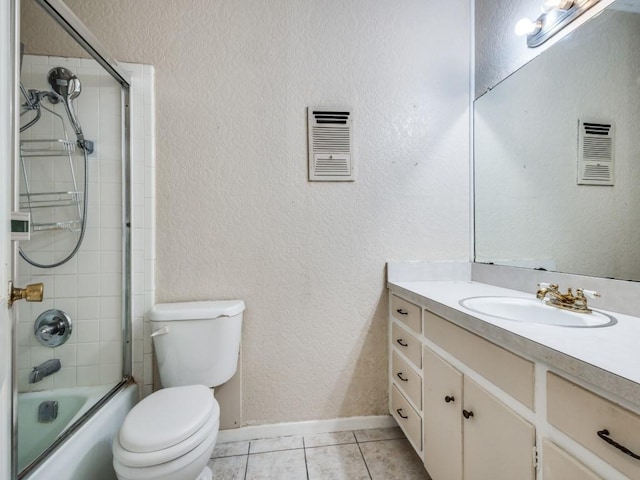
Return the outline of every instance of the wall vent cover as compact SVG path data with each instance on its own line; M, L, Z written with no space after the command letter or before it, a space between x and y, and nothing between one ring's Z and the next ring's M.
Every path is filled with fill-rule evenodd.
M348 108L336 107L308 107L309 181L355 181L352 146L352 110Z
M579 146L578 173L577 184L582 185L601 185L610 186L614 185L614 126L610 123L579 121Z

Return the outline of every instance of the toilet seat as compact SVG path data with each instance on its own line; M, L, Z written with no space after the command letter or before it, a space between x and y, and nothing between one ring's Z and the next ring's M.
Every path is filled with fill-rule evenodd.
M133 408L126 418L119 434L115 436L113 444L114 459L122 466L138 468L154 466L171 461L187 454L203 444L207 444L211 437L216 438L219 425L219 405L208 388L201 385L177 387L157 391L146 398Z
M137 404L128 414L119 433L119 442L127 451L139 453L159 451L178 444L191 436L200 429L208 420L217 404L210 389L202 385L191 385L180 387L166 388L153 393Z
M114 460L113 465L118 479L123 480L195 480L210 479L211 472L207 467L207 463L215 445L217 438L217 430L204 442L188 453L171 461L146 467L133 467L121 464L116 457Z

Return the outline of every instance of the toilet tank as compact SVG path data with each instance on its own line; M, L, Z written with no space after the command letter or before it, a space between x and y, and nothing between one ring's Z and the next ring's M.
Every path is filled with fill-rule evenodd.
M157 304L151 308L149 314L156 357L162 386L167 387L201 384L210 387L215 387L228 381L237 371L243 314L245 307L244 302L240 300L232 301L205 301Z

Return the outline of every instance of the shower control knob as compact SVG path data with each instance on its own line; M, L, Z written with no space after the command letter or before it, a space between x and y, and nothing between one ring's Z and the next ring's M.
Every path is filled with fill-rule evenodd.
M15 301L24 299L28 302L41 302L43 298L44 287L43 283L37 283L28 285L24 288L18 288L13 286L13 282L9 282L9 293L8 306L11 307Z

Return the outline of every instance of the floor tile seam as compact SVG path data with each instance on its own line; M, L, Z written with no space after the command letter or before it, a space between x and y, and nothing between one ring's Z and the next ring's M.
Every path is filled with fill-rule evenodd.
M303 447L296 447L294 448L290 448L274 450L261 451L257 452L249 452L248 455L257 455L267 453L273 453L298 450L302 450L305 448Z
M335 446L348 445L352 445L358 443L354 441L352 442L343 442L327 444L319 445L305 446L306 449L320 448L327 447Z
M362 458L364 464L370 479L372 480L373 478L365 457L363 453L359 443L356 443L357 446Z
M221 458L227 458L240 457L249 455L249 453L244 453L240 454L228 455L223 455L214 457L210 457L210 460L213 460Z
M304 437L302 438L303 446L303 453L305 465L306 479L307 480L309 480L309 471L306 452L307 449L305 443Z
M369 443L379 442L388 441L402 440L403 438L400 437L398 438L379 439L365 440L359 441L357 442L358 444Z
M246 480L247 478L248 472L249 454L247 454L246 457L245 467L245 471L244 475L243 480Z

